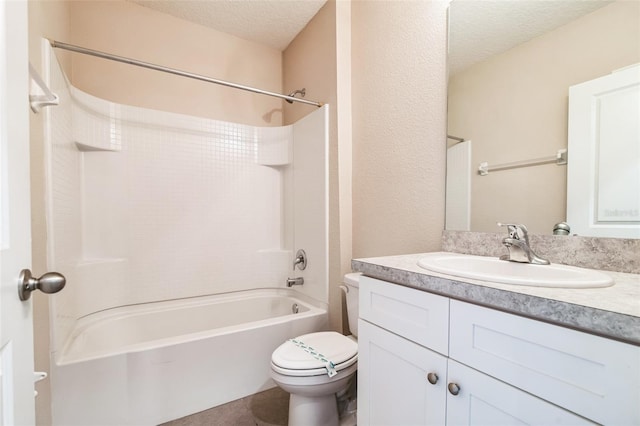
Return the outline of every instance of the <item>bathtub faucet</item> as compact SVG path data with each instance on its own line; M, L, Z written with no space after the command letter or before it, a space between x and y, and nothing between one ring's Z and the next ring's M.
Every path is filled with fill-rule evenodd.
M304 250L300 249L296 252L296 256L293 263L293 269L295 272L296 266L301 270L303 270L306 268L307 264L307 256Z
M303 285L304 283L304 278L302 277L297 277L295 278L287 278L287 287L291 287L295 285Z

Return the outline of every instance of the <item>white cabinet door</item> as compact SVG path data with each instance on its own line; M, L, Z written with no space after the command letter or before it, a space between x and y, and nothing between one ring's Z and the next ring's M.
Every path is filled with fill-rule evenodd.
M445 424L446 383L447 362L445 357L412 342L362 320L359 320L358 389L358 425L387 425L391 426L428 425L441 426ZM431 380L436 384L430 383L428 376L432 372Z
M533 425L547 426L556 425L595 425L592 422L516 388L454 361L449 359L448 372L448 383L459 385L459 391L457 395L447 392L447 425Z
M450 357L455 360L493 377L602 424L621 425L640 425L640 347L467 303L453 300L450 306Z

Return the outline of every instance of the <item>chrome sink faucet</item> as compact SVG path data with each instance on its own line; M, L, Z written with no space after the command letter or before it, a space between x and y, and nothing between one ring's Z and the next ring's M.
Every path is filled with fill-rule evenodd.
M507 226L509 237L503 239L502 244L508 249L509 253L500 257L500 260L543 265L547 265L551 263L548 260L541 258L534 253L529 244L528 232L526 226L522 224L505 224L497 222L497 226Z

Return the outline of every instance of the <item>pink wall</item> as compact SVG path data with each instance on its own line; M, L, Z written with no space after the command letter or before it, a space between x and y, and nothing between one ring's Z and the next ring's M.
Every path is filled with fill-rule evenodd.
M282 56L280 51L173 17L127 1L81 1L71 3L71 43L123 56L276 92L281 92ZM125 104L253 125L280 125L283 119L278 112L282 107L279 99L117 63L77 54L73 58L73 82L76 87L101 98Z

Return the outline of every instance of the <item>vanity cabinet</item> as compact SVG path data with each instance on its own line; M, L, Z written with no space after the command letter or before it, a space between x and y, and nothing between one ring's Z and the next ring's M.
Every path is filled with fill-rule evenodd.
M640 347L510 314L363 276L360 283L358 402L358 425L507 425L520 423L546 425L589 424L633 425L640 424Z
M379 280L363 277L360 282L360 316L358 330L358 425L443 425L446 417L446 380L448 344L448 330L446 326L442 327L442 321L448 322L449 302L447 298L387 283Z

